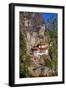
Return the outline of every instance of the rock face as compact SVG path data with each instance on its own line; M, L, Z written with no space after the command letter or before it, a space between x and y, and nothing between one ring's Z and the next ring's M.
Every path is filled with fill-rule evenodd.
M28 51L29 52L32 46L33 47L34 46L39 42L40 36L43 37L44 37L45 27L45 23L43 19L39 13L34 13L28 12L30 13L26 12L21 12L20 15L20 30L23 34L24 33L26 41L26 43ZM36 41L37 41L37 42L36 43Z
M44 24L40 27L39 34L39 35L44 36L45 28L45 24Z
M48 60L49 59L48 56L49 58L48 53L47 55L49 49L48 38L45 34L45 30L46 32L45 28L45 24L44 20L39 13L34 13L28 12L30 13L26 12L21 12L20 15L20 31L24 34L27 48L27 53L30 55L32 63L31 62L31 66L28 66L29 76L35 77L40 76L51 76L52 71L49 67L45 66L45 60ZM32 48L36 49L37 47L38 49L34 51L38 52L37 51L41 52L37 55L32 53ZM44 46L41 46L42 45Z

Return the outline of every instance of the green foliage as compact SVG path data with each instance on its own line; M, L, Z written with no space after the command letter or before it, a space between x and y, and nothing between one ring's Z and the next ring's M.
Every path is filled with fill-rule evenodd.
M57 17L50 17L48 21L49 25L48 31L49 35L48 34L49 38L49 43L53 42L52 43L52 45L49 49L49 54L51 59L51 63L48 63L51 65L52 69L54 69L55 72L57 72L58 67L57 69L58 65L58 55L57 57L58 52L57 54L58 50L57 51L58 47L58 43L57 40L58 36L57 31L58 33L57 22Z
M28 54L26 54L26 58L25 63L28 65L26 66L30 66L32 62L31 59L30 55Z
M30 64L30 57L27 53L27 50L25 38L23 33L21 31L20 33L20 74L24 77L28 77L28 67Z
M20 74L22 74L22 76L25 76L23 77L27 76L26 73L26 68L24 63L20 63Z
M49 60L45 60L45 65L50 68L52 67L51 61Z
M48 32L51 34L49 34L50 36L50 43L51 41L53 43L52 47L49 48L49 54L51 58L51 65L54 70L57 71L58 60L57 62L58 59L57 54L57 32L53 31Z
M58 65L57 58L58 60L57 55L57 49L55 47L51 47L49 50L49 52L51 59L51 64L53 69L56 70L57 68L57 63Z
M25 60L25 54L27 54L27 50L26 45L24 34L20 32L20 60L23 61Z

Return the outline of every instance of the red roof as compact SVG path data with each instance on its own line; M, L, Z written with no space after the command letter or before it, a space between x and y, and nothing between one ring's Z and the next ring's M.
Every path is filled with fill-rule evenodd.
M33 47L32 50L38 50L40 48L36 47Z
M44 50L48 49L48 44L46 43L44 44L38 44L38 45L33 47L32 50ZM43 48L43 46L44 46L44 47Z
M35 47L36 48L32 48L32 50L45 50L49 48L47 47L43 48Z

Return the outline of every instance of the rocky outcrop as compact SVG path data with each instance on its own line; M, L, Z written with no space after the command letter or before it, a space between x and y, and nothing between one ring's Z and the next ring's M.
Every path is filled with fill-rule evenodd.
M26 41L27 48L28 52L30 51L31 47L35 46L35 44L36 46L38 42L39 43L42 36L44 38L45 27L45 23L43 19L39 13L34 13L28 12L30 13L26 12L23 12L25 13L21 12L20 15L20 30L23 34L24 33Z
M46 30L45 29L45 24L44 20L39 13L24 12L21 12L20 15L20 29L21 33L23 33L25 37L26 44L27 48L27 52L30 56L32 58L30 58L32 62L30 66L28 66L28 68L29 76L33 77L42 76L50 76L55 73L50 67L46 66L45 61L48 60L50 61L51 59L48 53L48 55L42 55L44 54L40 55L40 53L38 56L34 55L34 57L31 50L34 46L35 47L40 44L40 45L43 44L45 45L46 42L48 45L48 49L49 51L49 46L51 46L52 46L52 43L49 45L48 41L48 37L49 36L45 35ZM40 52L41 54L41 49Z

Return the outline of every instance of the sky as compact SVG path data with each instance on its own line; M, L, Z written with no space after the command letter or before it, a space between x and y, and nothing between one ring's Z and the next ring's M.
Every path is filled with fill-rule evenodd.
M49 17L56 17L57 19L57 13L41 13L41 14L44 19L46 24L48 21Z

